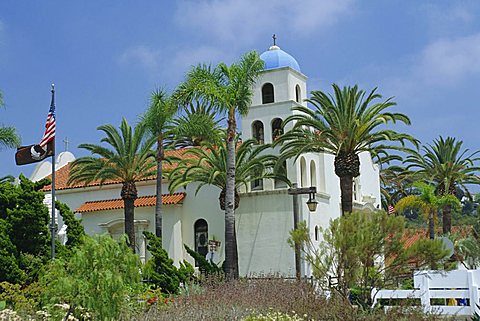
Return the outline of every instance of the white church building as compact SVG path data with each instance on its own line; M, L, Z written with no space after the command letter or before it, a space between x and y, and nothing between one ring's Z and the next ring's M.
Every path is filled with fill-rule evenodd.
M240 204L235 213L240 275L279 273L288 276L295 276L295 260L294 251L288 244L289 233L293 227L293 200L285 183L263 178L240 191ZM265 63L265 69L256 83L251 107L247 116L241 119L241 131L243 139L255 138L259 143L270 143L280 134L282 121L292 113L292 106L306 105L307 91L307 78L294 58L277 46L273 46L260 55ZM163 243L170 256L177 264L184 260L195 263L184 249L183 243L205 255L209 250L208 240L219 240L221 245L214 251L214 258L220 263L224 258L224 212L220 209L218 198L221 191L215 187L205 187L195 194L197 185L191 184L173 194L164 194ZM108 233L115 237L124 232L123 202L120 198L121 184L112 182L101 185L95 184L66 186L69 173L69 163L76 158L70 153L65 151L57 157L56 186L56 198L67 204L81 219L86 231L90 235ZM319 228L327 228L330 220L339 217L341 212L339 179L334 172L334 155L308 153L300 156L296 161L289 160L286 165L288 178L299 187L315 186L317 191L315 196L318 206L314 212L310 212L306 204L309 195L301 195L299 219L307 222L314 243L320 243ZM137 182L139 198L135 202L135 224L137 251L142 260L149 259L142 231L154 232L155 179ZM360 176L354 180L354 208L379 208L380 201L379 167L373 163L369 153L361 153L360 158L361 163ZM37 165L31 179L37 180L50 175L50 163L44 162ZM307 263L302 262L302 275L311 276L311 270ZM168 192L168 181L163 181L163 190ZM57 216L60 221L59 230L63 233L61 218ZM45 202L50 203L48 191Z

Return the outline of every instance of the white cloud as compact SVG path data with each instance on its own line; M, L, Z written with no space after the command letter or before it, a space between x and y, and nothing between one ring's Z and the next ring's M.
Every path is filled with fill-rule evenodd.
M480 71L480 33L468 36L449 39L441 39L431 43L425 47L419 56L417 70L415 71L421 79L433 84L449 84L461 81L471 76L479 75Z
M234 0L217 0L199 1L183 0L178 6L175 18L177 23L181 26L192 29L214 40L244 46L252 44L258 37L267 33L282 32L302 36L310 35L334 24L344 15L350 12L355 0L302 0L294 2L287 0L276 0L266 1L246 0L242 1Z

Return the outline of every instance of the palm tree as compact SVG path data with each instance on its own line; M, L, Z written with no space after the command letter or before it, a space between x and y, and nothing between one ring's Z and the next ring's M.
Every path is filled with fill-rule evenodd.
M228 153L224 139L221 145L214 145L208 142L204 143L201 148L192 148L185 151L181 160L174 161L176 165L169 174L170 183L169 188L172 193L179 188L195 182L199 183L196 193L203 187L207 185L212 185L218 187L221 191L219 197L219 205L222 210L225 210L225 194L227 182L227 157ZM264 152L272 146L267 144L261 145L256 145L256 140L252 139L240 143L237 137L236 160L235 193L235 209L238 208L240 200L238 191L242 186L246 187L251 182L266 178L277 179L289 183L288 179L283 173L273 171L279 157Z
M413 150L409 150L410 155L405 159L406 169L412 171L418 179L422 179L436 186L436 194L440 196L449 195L456 195L457 189L461 188L468 196L469 194L466 184L480 184L480 178L477 174L480 168L474 164L479 161L480 157L476 156L480 153L480 149L470 154L468 149L462 149L463 142L451 137L444 138L440 136L439 138L434 140L433 144L428 144L422 148L422 152ZM442 208L443 216L443 233L446 234L451 231L451 206L447 204Z
M223 134L223 130L220 125L220 124L223 119L217 119L214 106L213 104L197 100L194 102L189 102L187 106L184 109L185 114L177 116L173 121L172 136L174 140L172 143L176 148L197 147L207 142L214 144L219 143L219 139Z
M162 238L162 232L162 166L165 155L165 145L170 137L169 131L171 131L173 118L178 109L177 103L162 90L158 90L153 92L149 109L141 116L141 122L146 128L146 129L156 141L156 159L157 163L156 170L156 194L155 217L155 236Z
M396 204L400 199L412 194L412 175L406 171L404 167L398 166L391 166L380 169L380 190L382 198L382 207L388 212L388 206Z
M312 91L311 98L306 100L314 106L313 110L303 106L293 107L294 114L285 119L284 124L293 123L293 128L282 136L276 143L283 144L281 148L282 158L299 157L302 153L311 152L325 152L335 156L334 165L336 174L340 179L342 214L351 213L352 207L353 179L360 174L359 170L360 166L359 153L367 151L374 157L384 156L389 149L401 149L386 142L400 141L403 145L404 141L416 142L411 136L388 129L382 126L391 122L395 124L397 121L410 125L410 120L405 114L388 112L385 110L397 104L390 98L380 102L374 100L383 98L373 89L367 96L365 91L359 90L357 86L341 88L333 83L334 97L320 91Z
M188 73L186 81L178 87L176 96L189 102L194 98L200 98L213 104L216 109L227 114L227 132L226 139L227 159L225 197L225 271L228 277L238 278L238 264L235 234L235 218L234 213L235 191L235 160L236 113L245 116L248 112L253 94L253 86L264 67L264 63L256 52L252 51L244 55L239 62L228 66L223 63L218 64L215 68L205 65L196 66Z
M71 163L69 180L67 184L83 183L86 185L91 182L98 182L102 184L107 181L118 181L122 183L121 196L124 203L125 231L128 237L132 249L135 250L134 213L134 202L137 197L136 181L152 177L155 173L155 159L151 148L155 142L155 138L145 139L146 133L146 127L139 123L133 130L124 117L119 131L111 125L101 125L97 129L103 131L106 137L102 138L101 142L108 144L108 147L92 144L80 144L79 147L83 148L100 157L82 157Z
M0 126L0 151L4 148L14 148L19 146L20 144L20 138L16 132L16 130L14 127L10 127ZM0 91L0 107L4 106L2 93Z
M13 127L0 126L0 151L4 148L14 148L19 146L20 144L20 139L16 132L16 129Z
M434 239L435 235L435 218L439 209L447 205L460 207L460 203L455 196L451 195L435 196L435 187L421 182L418 182L413 185L420 193L419 195L409 195L399 200L395 206L395 211L400 214L404 213L408 209L418 209L428 218L429 234L430 239Z

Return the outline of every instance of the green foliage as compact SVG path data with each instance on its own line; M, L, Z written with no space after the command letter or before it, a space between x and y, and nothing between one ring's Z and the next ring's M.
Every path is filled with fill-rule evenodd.
M15 247L11 241L9 237L7 223L4 219L0 219L0 281L7 281L15 283L21 282L26 278L25 272L21 270L18 264L18 254Z
M408 274L408 262L415 261L416 268L429 267L432 262L437 263L444 259L448 252L444 250L440 241L423 240L406 250L402 238L404 231L404 217L388 215L384 212L358 211L331 221L328 229L322 232L323 240L317 249L311 241L309 232L305 222L300 223L298 229L291 232L290 244L293 246L295 242L300 243L307 262L312 264L314 276L319 279L323 286L328 288L345 299L349 298L350 288L357 288L362 289L358 295L361 304L368 305L370 298L370 290L374 287L382 287L395 284L398 278Z
M59 201L56 201L56 209L58 209L62 217L64 222L67 226L67 237L66 248L71 249L80 245L85 235L85 231L83 225L81 224L81 220L77 220L74 215L74 214L67 205Z
M7 281L12 283L31 282L36 280L43 264L47 261L49 252L50 235L48 229L49 216L47 207L43 204L44 194L40 189L50 182L48 180L44 180L37 182L31 182L21 174L19 185L16 186L11 182L6 181L0 184L0 281Z
M461 207L460 201L453 195L449 194L437 196L435 192L435 186L420 182L416 182L412 185L421 193L418 195L409 195L399 200L395 206L395 210L397 213L402 214L409 209L417 209L424 215L424 219L429 222L430 236L432 239L434 235L434 227L439 209L444 208L446 205L455 210Z
M138 258L129 248L125 239L118 242L106 235L95 238L85 237L80 245L74 249L73 255L67 259L56 259L50 263L45 274L41 279L41 283L45 288L43 300L49 310L54 310L54 304L68 304L70 308L69 312L78 317L84 308L97 320L117 320L121 316L132 312L138 305L136 297L141 291L140 263Z
M190 248L185 244L184 243L184 247L189 255L193 257L198 264L199 269L202 274L207 275L215 275L222 274L223 270L221 266L219 266L211 261L209 261L202 255L196 252Z
M192 266L187 262L180 263L180 268L176 268L173 262L173 260L168 257L168 253L162 248L162 243L160 238L149 232L143 232L148 241L147 248L152 256L146 264L144 268L144 274L148 281L155 285L156 287L160 288L163 293L174 294L178 293L181 283L185 284L187 282L193 279L194 270Z
M4 308L6 307L11 309L15 311L20 315L26 318L26 320L28 316L34 316L36 311L40 308L40 297L43 289L37 281L26 286L23 286L19 284L14 284L7 282L0 282L0 302L4 302ZM0 310L2 310L1 305Z
M172 128L172 132L174 139L174 145L181 148L195 146L200 146L208 142L215 145L220 141L223 134L220 123L223 119L218 119L213 104L197 100L194 102L189 102L187 107L185 107L183 115L180 115L173 120L174 127Z
M475 229L473 234L466 238L461 240L457 241L456 248L457 256L460 260L467 268L471 269L475 269L480 267L480 238L477 230Z

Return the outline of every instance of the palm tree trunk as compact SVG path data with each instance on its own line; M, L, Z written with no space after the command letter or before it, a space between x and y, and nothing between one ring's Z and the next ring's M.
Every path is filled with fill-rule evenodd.
M128 237L131 249L135 252L135 241L134 218L134 202L138 195L137 192L136 186L134 181L127 181L129 182L124 182L122 188L121 192L121 196L124 202L124 216L125 224L124 222L125 233Z
M435 238L434 221L434 211L432 208L429 213L429 238L433 240Z
M162 238L162 215L163 217L162 208L162 164L164 156L163 140L160 135L157 141L157 167L156 190L156 194L155 217L155 236Z
M445 235L451 232L452 219L451 214L451 205L445 205L443 209L443 234Z
M227 278L238 278L239 274L238 267L237 248L235 230L235 215L234 211L235 201L235 133L236 128L235 109L231 108L228 115L227 144L227 173L225 199L225 271Z
M334 167L335 173L340 179L341 198L342 210L342 215L346 215L347 213L351 213L353 209L353 179L360 175L360 160L358 155L354 153L350 153L340 152L335 158L334 163Z
M125 198L123 199L124 203L124 215L125 223L124 225L125 229L125 233L127 234L129 242L131 248L135 253L135 241L134 220L134 199L130 198Z
M348 213L351 213L353 209L353 177L351 176L342 176L340 178L341 200L342 211L342 215L344 215Z

